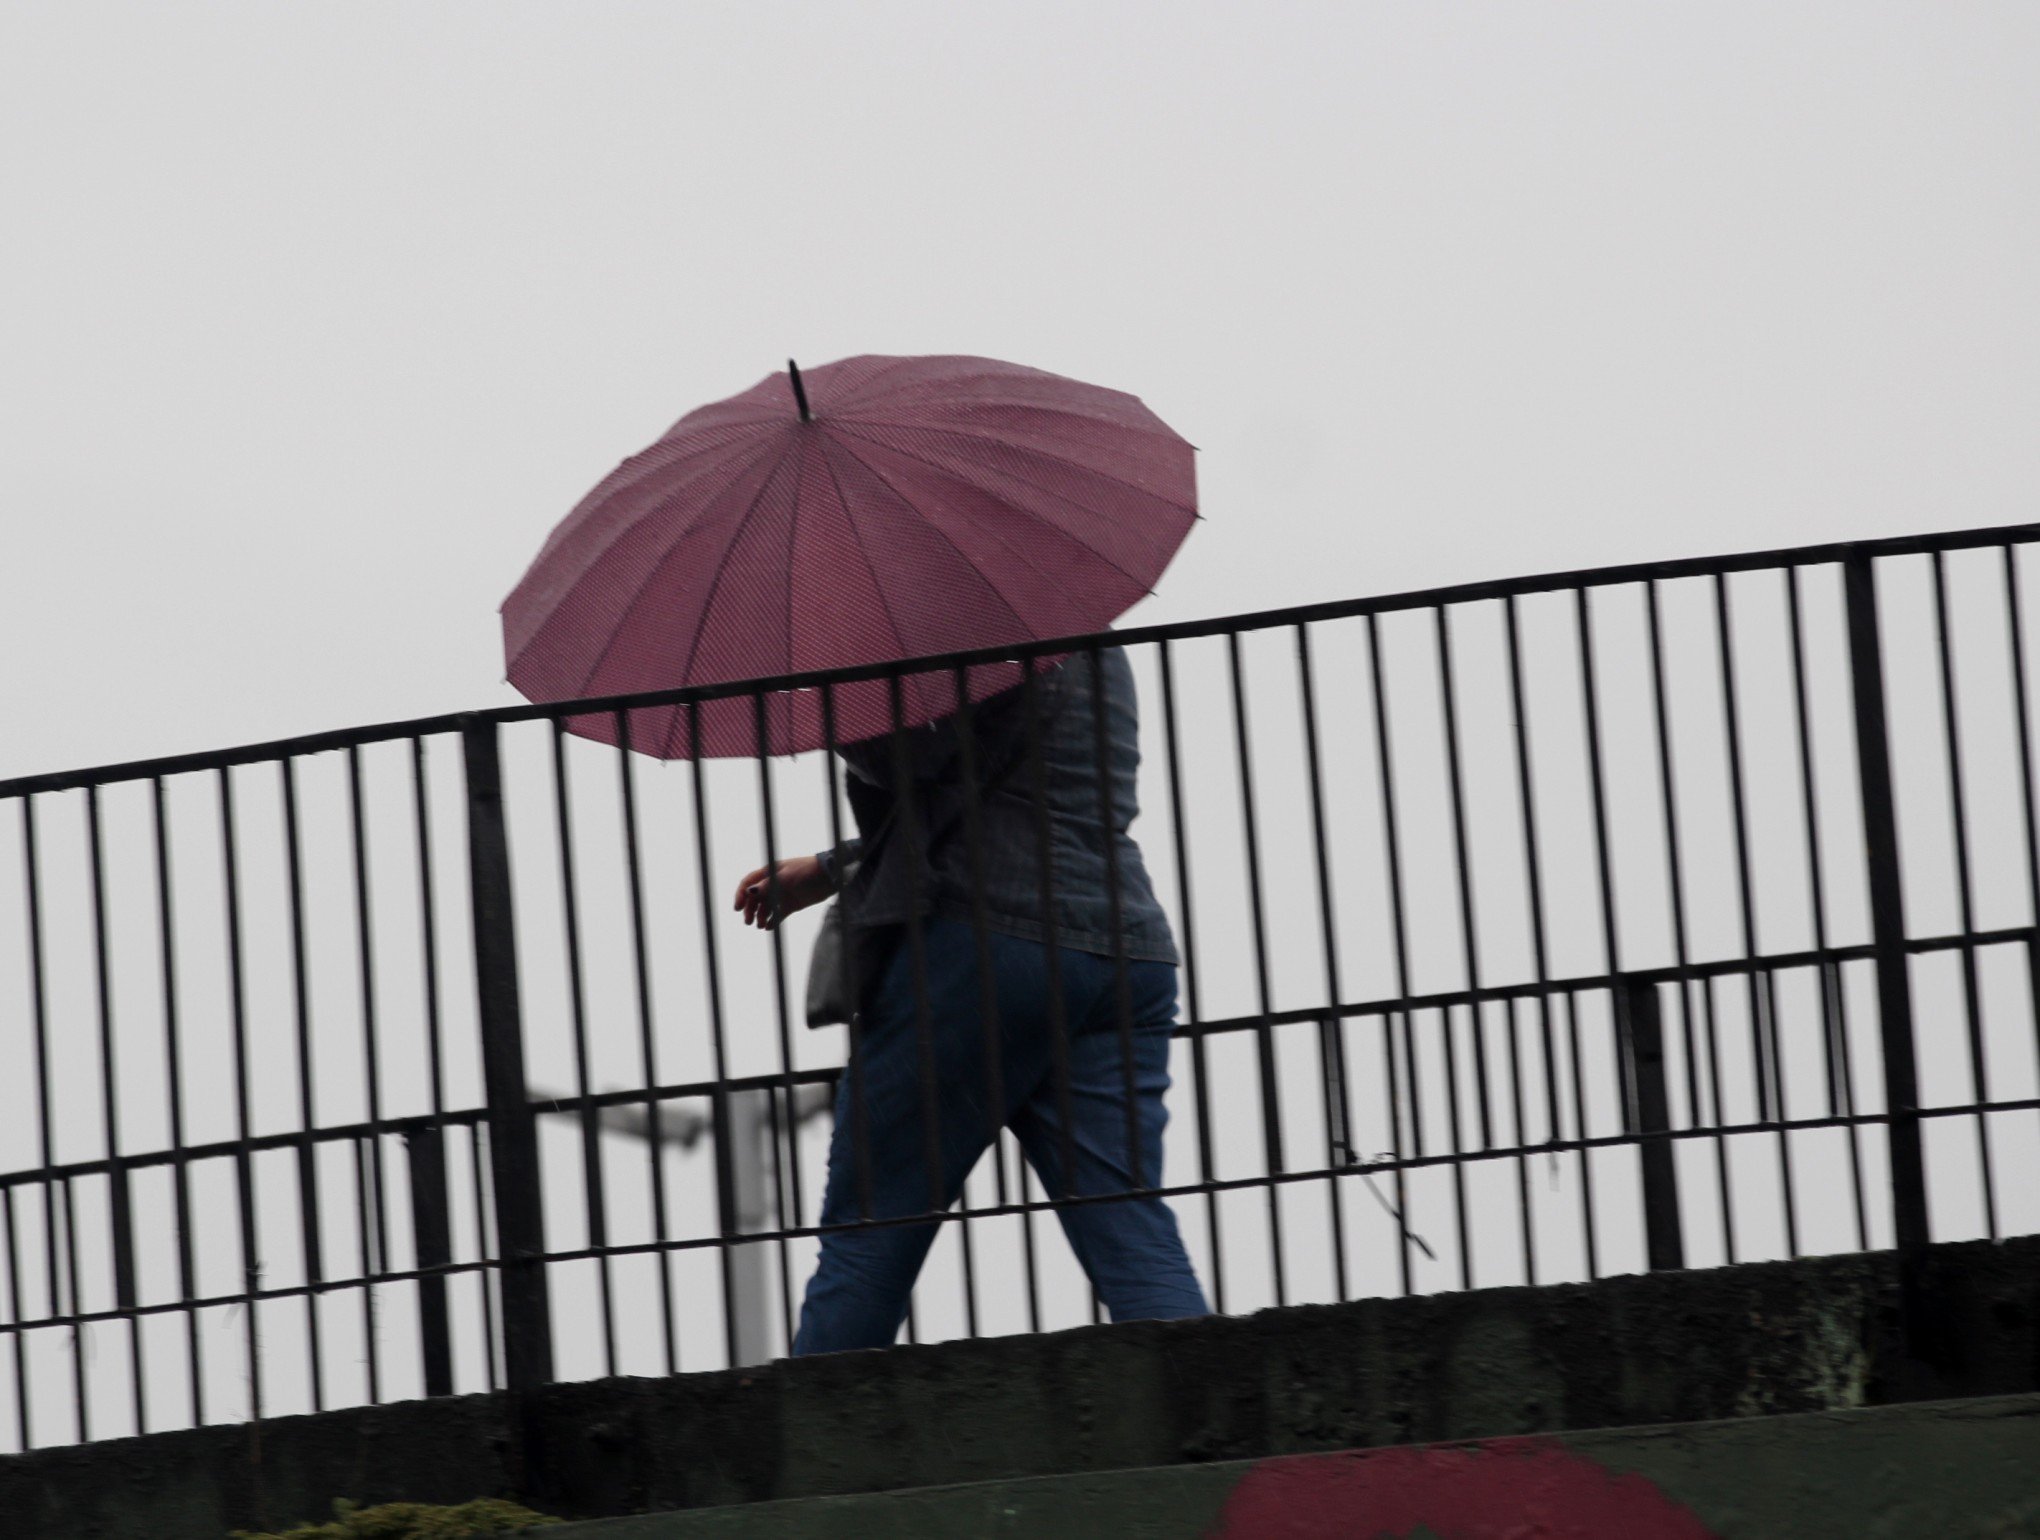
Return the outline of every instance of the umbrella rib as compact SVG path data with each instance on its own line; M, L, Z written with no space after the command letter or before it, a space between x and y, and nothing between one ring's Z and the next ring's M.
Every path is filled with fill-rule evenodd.
M1042 515L1008 498L1000 497L1002 504L1039 523L1079 543L1096 558L1145 591L1151 591L1151 585L1143 581L1080 536L1056 524ZM939 471L953 479L961 479L954 470L922 455L915 454L908 450L871 440L881 447ZM1061 495L1017 475L1012 475L1012 479L1035 490L1057 497ZM1181 506L1169 502L1170 507ZM1167 499L1157 499L1166 503Z
M566 586L566 592L571 593L605 559L611 554L624 537L637 528L654 510L648 509L605 540L601 548L574 576ZM625 613L655 578L676 547L687 532L683 530L652 565L645 578L634 587L624 606ZM560 616L560 606L557 602L513 656L507 659L509 666L514 667ZM753 456L731 480L738 481L764 461L769 452L768 448ZM588 681L606 658L608 649L606 645L583 680L583 694ZM529 572L519 586L531 576ZM659 502L667 495L662 492ZM534 562L534 571L540 563Z
M641 463L659 451L675 445L676 433L672 430L636 454L629 457L610 472L583 503L599 495L606 501L640 490L648 481L676 470L706 454L734 447L741 448L750 434L748 424L726 424L678 436L684 447L654 465L646 466Z
M683 686L709 610L733 549L774 478L774 473L768 473L742 515L736 521L729 538L720 554L680 671L680 682ZM586 696L589 687L623 629L623 621L672 558L680 543L678 539L652 567L623 607L617 627L613 630L584 677L580 693Z
M966 568L980 579L1029 639L1033 639L1033 628L1023 620L1019 611L1008 597L988 575L962 549L950 535L921 512L912 501L880 471L847 445L841 445L844 451L899 499L903 506L919 515L925 526L940 537L956 554Z
M1024 550L1018 547L994 526L988 526L983 522L965 514L964 517L977 529L996 542L1018 563L1026 568L1045 583L1055 585L1060 581L1048 572ZM848 447L844 446L845 452L849 453L868 469L872 475L885 483L889 487L893 486L878 470ZM1085 551L1095 553L1076 536L1058 531L1069 541ZM929 526L937 533L946 535L939 525L933 523L932 516L924 513L922 517L929 522ZM1000 507L1013 507L1011 503L1002 498L998 500ZM1030 626L1025 629L1038 634L1038 628ZM1020 618L1016 609L1014 617L1017 622ZM987 576L985 580L989 584L992 580ZM1000 591L1000 598L1004 599L1004 594ZM1009 600L1008 609L1013 608Z
M786 641L785 665L788 672L794 671L793 646L795 611L795 591L794 572L802 489L807 459L813 440L804 434L799 440L800 448L795 471L794 497L788 523L787 555L784 568L785 588L785 635ZM766 755L770 741L770 724L768 719L764 722L758 747L761 758ZM790 741L793 735L794 714L789 706L787 716Z
M689 673L721 582L727 571L731 554L752 517L756 514L759 504L786 462L782 460L765 479L737 524L730 540L719 557L700 610L681 670L683 679ZM798 486L796 478L795 495L796 508L798 500Z
M895 652L902 659L909 655L907 645L894 616L875 567L864 549L861 531L856 529L857 519L827 449L835 440L825 437L823 441L825 465L847 520L858 537L853 543L869 575L885 621L894 638Z

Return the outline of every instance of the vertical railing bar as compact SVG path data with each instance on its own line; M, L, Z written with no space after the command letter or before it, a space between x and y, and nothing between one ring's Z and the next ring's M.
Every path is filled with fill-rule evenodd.
M74 1367L74 1385L78 1414L78 1442L91 1441L85 1361L89 1351L89 1335L80 1318L83 1312L77 1260L77 1221L75 1189L71 1178L66 1176L59 1182L61 1197L58 1205L63 1217L62 1240L63 1274L66 1289L64 1314L71 1319Z
M1268 964L1268 944L1248 719L1238 631L1226 635L1254 952L1257 1009L1261 1018L1256 1030L1262 1108L1264 1158L1270 1178L1285 1172L1276 1048L1269 1020L1273 1007ZM1276 1306L1287 1304L1285 1250L1279 1189L1272 1179L1266 1187Z
M492 720L470 715L462 724L468 827L468 857L478 1014L487 1105L490 1182L498 1255L504 1383L520 1396L552 1380L554 1369L541 1185L542 1167L525 1060L512 880L505 813L498 727Z
M1605 969L1612 979L1621 971L1620 930L1608 830L1608 813L1591 609L1591 590L1581 587L1574 590L1576 640L1580 664L1583 719L1589 774L1598 890ZM1623 1131L1633 1131L1637 1125L1636 1047L1628 993L1618 986L1610 994L1610 1017L1619 1094L1624 1111ZM1583 1202L1590 1202L1584 1183L1589 1153L1582 1149ZM1582 1098L1578 1102L1583 1121L1586 1104ZM1590 1244L1590 1276L1595 1262ZM1576 1083L1582 1072L1575 1062Z
M1037 1214L1031 1209L1025 1209L1020 1216L1027 1292L1029 1331L1037 1335L1043 1331L1035 1225ZM1016 1164L1019 1197L1023 1205L1031 1202L1031 1185L1029 1167L1023 1154Z
M1440 705L1445 742L1463 966L1468 989L1480 988L1479 939L1473 892L1473 859L1468 827L1456 684L1449 611L1444 605L1432 608L1439 665ZM1476 1030L1473 1042L1477 1085L1480 1091L1481 1134L1483 1149L1494 1144L1484 1035ZM1462 1149L1457 1068L1448 1027L1445 1037L1451 1137L1455 1154ZM1454 1164L1455 1198L1464 1228L1464 1199L1460 1166ZM1414 1108L1417 1058L1412 1044L1407 1055ZM1471 1253L1462 1245L1463 1286L1470 1287Z
M370 1159L365 1139L357 1137L347 1141L352 1153L355 1200L356 1233L359 1241L360 1287L363 1303L364 1361L370 1405L378 1403L380 1384L377 1365L375 1319L373 1307L373 1279L384 1267L372 1217Z
M1962 932L1965 939L1975 934L1973 884L1967 828L1968 823L1952 645L1948 620L1944 553L1936 551L1931 554L1946 765L1949 780L1951 829L1955 851L1958 900ZM1975 945L1966 941L1960 949L1973 1099L1980 1104L1990 1099ZM1975 1114L1975 1127L1987 1237L1995 1242L2000 1235L1994 1170L1986 1114Z
M1575 589L1576 634L1581 667L1584 726L1588 759L1605 966L1611 976L1621 971L1621 954L1615 884L1608 832L1608 812L1589 588Z
M1462 1290L1473 1288L1473 1252L1471 1220L1465 1193L1465 1159L1467 1140L1465 1135L1458 1048L1454 1030L1454 1007L1442 1006L1437 1012L1444 1068L1448 1134L1453 1160L1451 1164ZM1467 1006L1473 1029L1472 1036L1476 1057L1485 1060L1485 1046L1481 1039L1478 1001Z
M1308 626L1300 623L1295 627L1318 892L1318 908L1325 970L1328 1007L1335 1011L1342 999L1315 689ZM1320 1076L1324 1095L1328 1170L1338 1170L1354 1162L1341 1018L1333 1013L1319 1023ZM1337 1177L1326 1177L1336 1297L1342 1303L1350 1297L1342 1198Z
M655 1256L661 1284L661 1323L666 1371L670 1376L679 1369L677 1309L672 1276L673 1257L662 1246L668 1238L662 1105L652 1088L658 1083L643 884L642 857L633 767L630 711L618 710L614 716L634 968L635 998L647 1134L646 1141L653 1235L662 1244Z
M1202 1022L1202 1004L1177 712L1173 657L1167 638L1157 644L1163 695L1165 739L1172 836L1181 927L1179 940L1189 1021L1194 1026ZM1207 1187L1204 1193L1214 1308L1222 1315L1225 1311L1225 1285L1218 1194L1208 1186L1214 1179L1213 1143L1208 1058L1203 1033L1191 1035L1191 1055L1197 1125L1199 1181ZM1025 1221L1032 1289L1032 1219ZM1038 1330L1038 1303L1032 1307Z
M973 713L967 667L958 666L953 673L956 706L954 728L960 776L974 952L978 975L980 1022L985 1078L987 1148L991 1156L999 1205L1006 1203L1006 1176L1000 1137L1004 1122L1005 1098L1001 1068L1002 1044L989 945L988 917L986 908L982 820ZM959 1187L958 1206L967 1332L971 1338L980 1335L978 1293L968 1172Z
M959 1217L956 1223L960 1252L966 1329L966 1336L974 1340L981 1335L980 1327L974 1233L972 1227L972 1212L968 1189L968 1171L959 1182L956 1206Z
M1589 1137L1578 1022L1577 992L1567 989L1563 996L1566 1037L1573 1104L1575 1137L1582 1141ZM1580 1207L1588 1277L1591 1282L1600 1277L1593 1199L1591 1153L1583 1144L1575 1151L1580 1185Z
M1002 1072L1003 1042L990 949L980 771L977 763L975 722L967 667L960 665L954 670L956 742L963 796L963 823L970 892L971 919L979 984L979 1004L983 1042L988 1147L993 1157L997 1204L1002 1207L1008 1203L1008 1184L1001 1137L1005 1121L1006 1096ZM963 1207L970 1209L966 1192Z
M446 1207L445 1260L452 1262L451 1185L447 1175L443 1118L445 1111L445 1061L436 890L428 791L427 750L424 738L414 734L409 741L414 830L418 868L418 895L421 942L421 982L427 1034L428 1080L434 1131L440 1134L441 1201ZM452 1394L450 1277L437 1279L437 1320L431 1318L433 1287L421 1284L420 1310L423 1356L429 1382L433 1364L445 1363L445 1393ZM487 1269L474 1274L484 1314L483 1352L490 1389L494 1386L494 1336ZM470 1139L471 1158L479 1161L479 1146Z
M309 1370L314 1411L325 1409L322 1337L318 1298L325 1282L316 1161L314 1073L310 1029L310 996L304 932L302 857L294 759L286 757L278 761L285 823L294 1010L296 1033L300 1125L297 1143L300 1222L307 1286L304 1296L307 1322Z
M771 744L764 692L752 692L753 713L768 904L774 919L767 932L774 997L776 1037L782 1075L791 1076L793 1064L790 1011L784 953L784 937L777 919L783 906L778 877L776 815L771 776ZM765 1091L768 1133L772 1144L773 1196L778 1231L801 1224L804 1207L800 1186L793 1108L794 1093L790 1081L784 1088ZM783 1339L790 1344L793 1338L792 1302L795 1294L789 1243L781 1232L775 1245L781 1273L780 1310Z
M1647 1263L1652 1270L1673 1270L1685 1267L1678 1177L1674 1152L1668 1136L1671 1130L1665 1070L1662 1014L1657 984L1630 978L1619 981L1616 987L1628 996L1624 1012L1632 1034L1635 1070L1634 1129L1639 1141Z
M491 1245L489 1229L490 1209L486 1170L492 1155L484 1156L489 1127L484 1121L469 1125L469 1154L477 1261L486 1263L494 1257L497 1265L492 1269L485 1266L476 1272L482 1328L482 1356L486 1391L494 1393L507 1371L507 1342L497 1332L495 1295L502 1287L503 1273L499 1250ZM504 1360L499 1370L499 1352Z
M1540 987L1538 1012L1546 1087L1547 1126L1554 1141L1560 1138L1561 1114L1555 1046L1551 1031L1550 994L1542 987L1549 983L1548 958L1538 831L1529 745L1528 717L1522 684L1521 652L1517 608L1513 595L1505 599L1505 630L1513 716L1517 791L1524 846L1525 877L1530 921L1534 978Z
M1828 948L1826 889L1820 837L1821 825L1814 773L1813 731L1807 684L1799 567L1785 568L1793 676L1796 732L1814 944L1818 952ZM1846 997L1836 964L1824 961L1818 969L1828 1090L1828 1115L1854 1114L1855 1104ZM1853 1199L1859 1250L1870 1248L1860 1126L1847 1124Z
M429 1133L437 1140L439 1221L444 1234L428 1238L443 1245L442 1261L453 1261L450 1213L451 1191L447 1176L443 1118L445 1113L445 1076L440 965L425 740L415 734L409 739L413 821L416 849L421 948L421 979L427 1038L429 1098L434 1121ZM421 1362L428 1394L452 1394L450 1280L445 1275L419 1282ZM416 1165L411 1165L415 1240L423 1267L427 1233L418 1211ZM493 1386L493 1328L485 1330L484 1358L491 1358L490 1373ZM485 1270L474 1275L486 1307L489 1285ZM407 1135L407 1158L413 1148Z
M222 844L224 920L228 954L229 1015L232 1033L236 1151L236 1188L243 1295L240 1305L244 1331L244 1349L249 1365L250 1421L259 1424L263 1414L263 1388L255 1301L263 1274L251 1155L247 1146L252 1130L252 1103L249 1071L244 950L235 812L230 768L221 765L216 775Z
M1735 844L1743 955L1750 959L1758 956L1758 921L1750 849L1738 687L1727 575L1718 572L1713 579L1714 607ZM1765 976L1753 969L1744 976L1758 1094L1757 1119L1785 1121L1788 1117L1777 1023L1770 1009ZM1781 1202L1788 1255L1795 1258L1800 1254L1796 1200L1789 1136L1781 1126L1776 1133Z
M550 722L556 834L562 899L562 916L567 957L569 1016L571 1025L581 1141L583 1189L589 1245L599 1253L596 1260L601 1337L605 1373L613 1378L618 1368L614 1305L613 1259L608 1253L605 1174L598 1111L592 1103L584 973L570 804L569 773L565 750L566 719L554 716Z
M372 1232L374 1265L361 1289L368 1387L371 1405L381 1403L375 1278L388 1270L387 1187L383 1145L380 1051L367 830L362 790L360 747L351 745L347 752L350 827L352 836L357 933L368 1126L366 1173L357 1165L357 1182L365 1173L373 1189L365 1198L363 1249L366 1258Z
M1688 925L1683 876L1683 855L1665 683L1662 625L1657 579L1645 583L1656 748L1675 958L1682 969L1690 963ZM1681 1016L1689 1111L1696 1128L1706 1116L1699 1035L1695 1031L1696 1012L1692 982L1683 979L1680 988ZM1717 1132L1713 1138L1719 1208L1722 1216L1725 1259L1732 1264L1737 1258L1733 1203L1725 1139ZM1707 1021L1705 1029L1710 1061L1714 1063L1712 985L1702 985ZM1714 1082L1714 1127L1720 1128L1718 1065Z
M712 1097L719 1226L723 1243L718 1248L724 1306L725 1345L729 1366L738 1367L739 1359L732 1239L737 1231L731 1120L727 1084L729 1073L719 958L715 934L716 911L705 772L701 740L699 702L689 701L686 707L694 825L703 931L704 958L716 1086Z
M20 1453L33 1448L32 1397L19 1261L19 1239L12 1184L0 1188L0 1220L4 1220L7 1259L5 1276L8 1290L9 1318L19 1328L11 1333L14 1365L15 1396Z
M893 826L904 843L904 863L908 878L908 903L904 929L913 999L913 1021L919 1082L923 1159L927 1176L928 1214L939 1225L950 1207L943 1170L944 1151L940 1115L941 1100L924 910L933 851L916 797L913 747L908 738L905 676L896 670L886 676L890 724L888 744L893 776ZM959 1230L967 1318L975 1330L975 1277L974 1254L966 1218ZM909 1295L907 1329L909 1343L921 1340L914 1290ZM1060 976L1050 964L1051 997L1060 995L1054 983ZM1066 1181L1074 1182L1074 1163L1065 1166ZM968 1201L959 1182L959 1198Z
M1125 933L1117 835L1118 827L1113 795L1105 679L1100 651L1095 645L1085 652L1091 683L1094 758L1105 856L1109 930L1113 941L1115 1013L1121 1058L1121 1074L1128 1167L1134 1189L1156 1185L1145 1178L1140 1149L1140 1122L1132 1029L1132 999Z
M2007 603L2008 645L2011 657L2015 715L2018 733L2022 821L2030 917L2040 926L2040 816L2036 816L2034 782L2035 764L2016 549L2010 543L2001 548ZM2036 1061L2040 1061L2040 942L2030 941L2026 944L2030 1015L2035 1034Z
M132 1408L136 1433L146 1434L148 1429L139 1318L132 1313L137 1302L131 1196L127 1168L122 1157L117 1093L116 1034L113 1005L100 787L87 787L87 827L96 1004L109 1191L109 1222L116 1306L125 1312L131 1372Z
M430 1270L445 1267L453 1261L449 1217L449 1195L443 1124L435 1122L404 1132L413 1230L414 1259L421 1276L417 1279L421 1380L427 1398L453 1394L448 1287L448 1274Z
M188 1166L186 1161L179 1003L171 857L162 777L150 777L164 1029L168 1123L172 1152L173 1203L180 1296L185 1303L186 1347L192 1426L204 1426L203 1350L197 1310L191 1303L197 1296L193 1248Z
M430 1102L435 1119L443 1117L445 1105L443 1029L435 890L426 777L426 750L423 738L414 735L410 740L415 831L419 876L423 997L428 1041Z
M1028 757L1034 827L1038 901L1043 929L1044 976L1053 983L1047 991L1047 1011L1051 1048L1051 1067L1059 1123L1058 1159L1066 1191L1077 1169L1073 1106L1070 1030L1062 988L1061 945L1056 915L1051 831L1040 697L1041 675L1032 658L1023 665L1021 689L1025 736L1024 750Z
M1522 1027L1517 1015L1521 997L1512 996L1504 1004L1504 1017L1509 1053L1509 1105L1514 1143L1520 1152L1529 1148L1522 1060ZM1513 1163L1516 1170L1520 1236L1523 1248L1525 1284L1535 1286L1538 1277L1535 1231L1530 1202L1528 1155L1518 1154Z
M1409 1153L1422 1153L1421 1114L1415 1091L1415 1056L1407 1009L1382 1017L1384 1064L1393 1155L1397 1162L1394 1172L1401 1291L1406 1297L1413 1289L1413 1259L1409 1225L1411 1211L1406 1169L1401 1163ZM1389 904L1396 995L1406 1000L1410 991L1406 908L1390 723L1378 616L1370 614L1366 618L1376 751ZM1413 1144L1406 1149L1403 1131L1404 1082L1409 1084L1409 1107ZM1402 1063L1397 1052L1397 1028L1402 1032Z
M940 1094L935 1053L926 939L923 918L927 851L914 792L914 770L906 720L903 679L897 671L886 676L891 720L889 741L894 783L894 827L904 843L903 856L910 883L905 932L914 1000L913 1021L919 1074L922 1151L927 1180L928 1214L937 1217L947 1209L942 1180L942 1146L939 1121ZM1074 1165L1065 1169L1073 1175Z
M844 1082L851 1113L851 1142L860 1221L873 1218L873 1182L867 1110L863 1088L862 1019L862 992L867 982L857 974L858 950L847 925L841 952L846 997L849 1002L848 1045ZM838 758L833 686L824 685L821 690L821 710L824 740L823 759L833 851L840 855L846 843L838 776Z
M1728 1126L1728 1116L1725 1110L1725 1086L1722 1065L1719 989L1724 981L1718 977L1708 977L1700 983L1700 1001L1702 1008L1704 1061L1707 1081L1711 1088L1712 1122L1715 1127ZM1732 1254L1728 1259L1733 1264Z
M1528 715L1523 691L1518 613L1514 595L1504 602L1506 653L1514 727L1514 750L1519 816L1523 838L1525 880L1530 922L1534 976L1538 985L1537 1014L1541 1062L1545 1083L1547 1137L1554 1141L1560 1137L1561 1113L1558 1098L1556 1055L1552 1029L1548 961L1541 868L1528 732ZM1550 1167L1555 1174L1558 1165L1554 1157Z
M30 974L30 993L34 1048L40 1165L47 1170L56 1164L53 1116L53 1066L49 1047L48 982L41 895L39 846L34 794L20 798L24 862L24 887ZM44 1217L44 1247L51 1315L58 1314L61 1300L57 1184L46 1179L42 1184ZM73 1321L70 1339L81 1442L85 1436L84 1350L81 1327Z
M1921 1140L1916 1051L1897 829L1892 784L1875 574L1871 557L1859 551L1844 557L1843 567L1865 851L1877 979L1895 1245L1900 1259L1902 1315L1908 1352L1919 1356L1932 1333L1921 1272L1931 1235Z
M1464 963L1469 990L1480 988L1478 935L1472 893L1472 855L1467 826L1462 754L1449 611L1443 605L1432 607L1439 662L1441 712L1445 734ZM1468 1225L1464 1166L1455 1160L1451 1168L1460 1255L1461 1287L1472 1288L1472 1236ZM1455 1157L1464 1149L1456 1059L1447 1017L1444 1041L1447 1086L1448 1132ZM1474 1033L1477 1081L1486 1086L1484 1033ZM1492 1145L1492 1114L1484 1094L1481 1108L1484 1144ZM1416 1056L1413 1045L1407 1055L1414 1101L1416 1093Z

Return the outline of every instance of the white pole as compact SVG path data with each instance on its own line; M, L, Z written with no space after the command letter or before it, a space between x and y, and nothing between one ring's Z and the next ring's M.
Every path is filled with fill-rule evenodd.
M773 1227L777 1207L772 1194L773 1154L769 1091L744 1091L728 1095L728 1108L735 1228L739 1235L758 1233ZM768 1276L769 1244L754 1243L731 1246L728 1307L733 1325L734 1368L769 1362L774 1355Z
M731 1164L736 1234L753 1235L774 1229L779 1217L773 1188L774 1160L770 1091L746 1091L729 1093L730 1140L727 1156ZM727 1304L734 1331L735 1368L763 1364L777 1357L769 1269L771 1243L755 1241L730 1246L730 1292ZM710 1129L710 1120L690 1112L668 1109L660 1118L661 1142L691 1150ZM649 1139L651 1123L641 1103L629 1102L599 1107L596 1120L605 1131ZM831 1106L826 1087L800 1085L793 1093L796 1126ZM533 1101L561 1100L555 1093L533 1089Z

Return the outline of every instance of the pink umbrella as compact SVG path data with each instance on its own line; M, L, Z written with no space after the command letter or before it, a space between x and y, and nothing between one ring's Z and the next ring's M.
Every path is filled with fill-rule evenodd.
M546 702L741 681L1100 631L1152 588L1196 518L1193 449L1133 396L986 358L857 356L803 374L792 365L739 395L687 414L653 445L612 472L556 529L502 608L509 681L532 700ZM766 698L766 749L779 754L825 744L820 691L795 689ZM891 684L883 680L836 686L831 700L837 742L875 736L893 725ZM700 746L705 755L752 755L760 749L755 703L741 696L700 706ZM665 759L690 754L688 711L666 706L632 713L631 746ZM956 710L954 678L938 673L904 681L902 719L914 726ZM1010 687L1020 674L1013 665L972 669L973 699ZM606 712L569 723L581 735L614 743L615 721Z

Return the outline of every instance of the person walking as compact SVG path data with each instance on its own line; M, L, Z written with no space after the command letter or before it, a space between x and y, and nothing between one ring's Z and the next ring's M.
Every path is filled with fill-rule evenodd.
M1011 1129L1050 1199L1097 1199L1056 1210L1071 1245L1113 1321L1184 1318L1209 1313L1170 1209L1160 1197L1170 1034L1177 1008L1177 949L1129 828L1137 815L1138 719L1133 673L1122 648L1080 653L958 716L845 747L846 789L860 837L834 849L747 872L734 897L746 923L768 929L833 895L839 904L855 1014L852 1061L839 1083L823 1204L820 1254L791 1348L795 1356L892 1344L938 1225L886 1223L947 1210L1002 1127Z
M808 685L819 674L1097 635L1151 592L1198 519L1194 447L1134 395L1022 365L969 355L856 355L804 371L796 364L685 415L646 449L616 466L555 528L501 608L507 678L533 701L660 697L557 718L566 732L661 759L762 758L842 745L858 841L746 875L735 902L758 925L836 895L823 935L854 943L816 951L849 958L817 1019L853 1021L852 1060L839 1092L820 1255L793 1348L801 1354L892 1342L935 1228L985 1149L1009 1126L1052 1197L1086 1199L1057 1213L1115 1320L1200 1314L1206 1307L1159 1187L1176 953L1132 836L1138 744L1132 674L1121 651L1082 645L1060 666L1005 665Z

